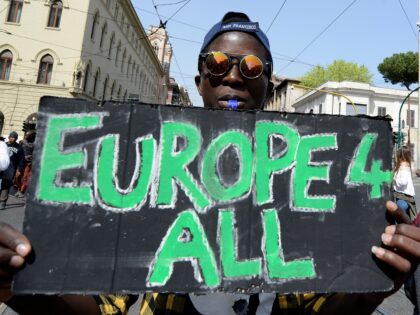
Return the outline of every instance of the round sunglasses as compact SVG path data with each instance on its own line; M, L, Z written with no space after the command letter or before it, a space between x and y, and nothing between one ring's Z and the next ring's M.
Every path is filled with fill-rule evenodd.
M200 71L202 62L204 59L204 63L210 74L214 76L220 76L224 75L229 72L232 66L232 59L236 59L240 62L238 66L242 76L247 79L257 79L263 74L265 69L271 69L271 63L267 62L263 63L263 62L260 58L256 56L251 54L247 55L233 55L226 53L218 51L212 51L214 52L200 53L199 62L199 71Z

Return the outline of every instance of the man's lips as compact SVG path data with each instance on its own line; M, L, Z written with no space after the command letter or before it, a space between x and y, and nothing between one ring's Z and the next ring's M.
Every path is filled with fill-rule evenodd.
M232 100L236 100L238 105L237 109L238 108L243 108L245 104L245 99L236 95L225 95L223 96L218 98L218 102L220 106L220 107L227 108L229 107L229 101Z

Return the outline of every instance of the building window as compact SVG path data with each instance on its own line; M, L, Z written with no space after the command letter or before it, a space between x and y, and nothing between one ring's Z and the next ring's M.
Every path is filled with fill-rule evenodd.
M100 44L99 45L101 49L103 45L103 40L105 35L107 31L107 23L105 23L102 28L100 40Z
M100 13L96 12L93 18L92 23L91 35L91 39L94 39L96 28L97 23L98 23L99 18L99 14Z
M146 75L144 72L141 80L141 93L144 94L145 94L145 89L146 79Z
M386 116L386 107L378 107L378 116Z
M319 106L319 113L322 113L323 106L322 102Z
M74 84L72 84L76 87L80 88L81 83L82 73L81 71L76 71L78 72L74 73Z
M134 78L135 80L135 76L134 75L136 71L136 65L135 60L133 63L131 75L131 81L132 83ZM133 83L136 84L136 82Z
M115 60L115 66L117 66L118 62L118 60L121 48L121 42L119 42L117 48Z
M159 49L158 44L156 41L153 46L153 48L155 52L155 53L158 57Z
M108 84L108 77L107 77L104 82L103 87L102 101L103 100L105 100L106 96L106 92Z
M143 70L140 70L139 83L139 87L140 89L142 85L143 75ZM141 89L140 92L141 94Z
M127 98L127 90L125 90L123 98L124 102Z
M116 85L116 82L114 81L111 88L110 94L110 98L113 99L114 94Z
M120 84L117 94L117 99L120 100L122 87L121 86Z
M415 111L413 110L408 111L407 109L407 126L414 127L415 127Z
M89 64L86 66L85 75L83 89L84 92L87 92L88 83L90 74L90 64Z
M129 73L131 66L131 56L129 56L129 59L127 67L127 74L126 72L127 78L129 77Z
M62 6L62 1L55 1L51 4L49 18L48 23L48 27L58 28L60 25L62 10L63 4Z
M114 14L115 19L118 24L118 22L119 8L118 3L116 3Z
M43 56L40 62L37 81L38 84L50 84L51 80L51 76L53 67L53 60L52 56L48 54L48 55Z
M126 57L126 50L124 50L122 59L121 64L121 72L124 73L124 65Z
M100 73L99 69L98 69L95 74L94 76L94 80L93 91L92 93L94 97L96 97L97 87L99 79Z
M8 50L4 50L0 55L0 80L9 80L10 72L13 59L13 54Z
M134 85L138 85L137 84L139 73L139 66L137 66L136 74L134 80L135 80Z
M366 115L367 113L367 105L365 104L354 104L354 108L352 103L346 103L346 115ZM355 110L356 108L356 112Z
M113 46L114 46L115 38L115 34L112 34L111 38L110 39L109 49L108 54L108 58L111 58L111 54Z
M10 5L9 12L7 20L8 22L19 23L20 21L22 11L23 1L24 0L11 0Z

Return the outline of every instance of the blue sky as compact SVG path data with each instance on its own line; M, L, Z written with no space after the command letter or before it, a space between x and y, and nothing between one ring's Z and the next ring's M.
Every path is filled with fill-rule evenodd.
M188 89L192 101L195 106L202 106L202 101L196 90L193 77L196 73L197 58L202 40L208 30L228 11L241 11L249 15L252 20L260 22L260 26L265 32L272 25L267 34L269 38L274 58L274 71L281 76L296 78L304 74L317 64L325 66L337 58L367 66L373 76L373 84L379 86L391 86L385 83L377 69L378 64L385 58L395 53L418 50L417 38L418 0L280 0L276 1L260 0L213 0L209 1L197 0L154 0L163 21L181 9L167 24L167 28L174 53L171 66L171 76ZM152 0L131 0L136 9L144 28L148 29L149 25L158 25L159 21ZM289 62L299 54L295 62ZM177 2L181 3L170 5L163 5ZM402 88L395 84L395 88Z

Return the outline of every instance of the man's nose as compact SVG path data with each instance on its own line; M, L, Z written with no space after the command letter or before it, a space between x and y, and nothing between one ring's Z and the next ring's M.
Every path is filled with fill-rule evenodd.
M233 85L243 84L244 83L243 78L240 72L239 67L239 63L235 60L232 65L230 69L223 78L222 82L226 84Z

